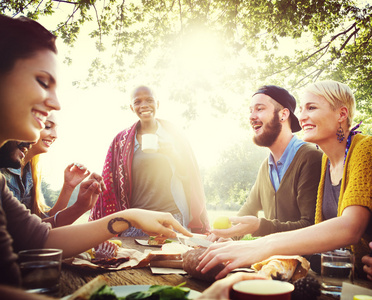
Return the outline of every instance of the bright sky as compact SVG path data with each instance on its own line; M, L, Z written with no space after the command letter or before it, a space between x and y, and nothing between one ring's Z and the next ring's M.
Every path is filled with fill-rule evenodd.
M58 138L47 153L41 156L44 178L50 184L52 189L59 189L63 182L63 171L69 163L76 162L84 164L89 170L101 174L103 164L109 145L116 134L134 123L138 118L129 110L122 110L122 106L129 105L129 95L114 89L108 85L97 88L93 87L83 90L72 86L72 81L84 79L91 61L91 56L86 54L92 52L93 42L82 35L72 54L74 62L70 67L60 62L59 99L63 109L56 113L58 124ZM200 166L207 168L215 164L221 152L229 146L248 134L247 130L240 129L237 120L226 116L222 118L213 117L209 105L200 105L199 110L200 118L189 125L184 131L190 142ZM172 121L179 129L184 127L184 119L181 115L185 109L183 105L169 102L166 88L154 90L160 102L160 106L157 116ZM184 67L190 69L200 68L201 62L189 63ZM63 58L63 51L66 47L59 42L58 47L61 61ZM139 74L135 82L142 82Z
M63 172L67 165L73 162L83 163L91 171L101 174L103 164L109 145L116 134L134 123L138 118L129 110L124 110L120 107L129 105L129 95L125 94L106 84L97 88L91 87L85 90L79 89L72 86L72 82L85 79L92 60L96 54L94 40L88 38L89 28L83 27L77 42L71 51L72 65L68 66L62 62L68 50L61 40L56 39L59 51L60 67L59 98L63 109L56 114L59 121L58 133L59 137L50 149L48 153L41 156L44 177L53 189L59 189L63 183ZM185 119L181 116L185 109L183 105L169 101L168 85L185 82L199 76L206 78L213 84L213 80L221 71L229 73L239 66L239 61L224 60L218 59L219 41L212 35L205 32L199 32L192 36L185 37L183 47L173 59L172 63L174 67L163 74L162 81L164 85L154 90L160 103L160 108L157 116L171 121L179 128L185 127ZM203 105L203 95L197 94L199 119L191 122L184 131L190 142L200 167L207 168L215 165L222 151L248 135L250 131L241 129L238 122L239 116L235 115L213 116L210 105ZM246 108L240 105L246 100L250 98L252 91L246 94L227 89L223 90L218 89L218 96L228 99L228 104L243 115ZM149 74L154 66L149 59L149 64L140 69L132 82L128 82L128 87L135 84L147 84ZM56 19L47 17L39 22L48 28L55 28ZM107 49L105 56L109 57L111 49ZM293 49L287 42L285 49ZM215 83L215 92L219 87ZM248 108L245 116L248 117Z

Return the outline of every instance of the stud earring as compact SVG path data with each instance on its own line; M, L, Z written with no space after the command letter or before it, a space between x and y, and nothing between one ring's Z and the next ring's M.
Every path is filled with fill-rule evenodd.
M339 124L340 126L337 130L336 135L337 135L337 139L339 142L340 144L343 141L345 137L343 128L341 127L341 123Z

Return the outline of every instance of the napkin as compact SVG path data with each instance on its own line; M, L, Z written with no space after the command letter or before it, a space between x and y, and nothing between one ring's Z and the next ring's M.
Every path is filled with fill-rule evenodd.
M151 272L154 274L187 274L187 272L182 269L167 268L161 267L151 267Z
M137 250L133 249L124 248L120 247L117 254L116 258L120 258L125 257L129 258L129 260L121 264L117 267L102 267L93 263L90 260L91 258L88 252L84 252L74 257L70 264L74 265L79 266L97 269L99 268L103 269L112 270L119 270L128 268L139 267L143 267L149 265L149 260L147 259L148 253L151 251L146 251L143 253Z
M348 282L343 282L342 289L341 299L339 300L353 300L353 296L356 295L367 295L372 296L372 289L365 288L354 284L346 283Z

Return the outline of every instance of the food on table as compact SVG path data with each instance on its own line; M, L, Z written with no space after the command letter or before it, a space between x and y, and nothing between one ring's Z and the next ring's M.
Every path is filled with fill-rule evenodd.
M196 267L198 266L199 262L198 257L207 249L205 248L200 247L200 248L193 249L186 252L182 255L183 261L183 270L185 271L191 276L198 279L205 281L212 282L216 280L215 278L218 273L224 269L225 265L223 264L219 264L214 267L210 270L204 274L199 271L196 271Z
M276 255L278 256L273 256L261 262L256 263L252 265L253 269L258 272L257 274L266 278L270 279L274 279L293 282L301 278L306 276L310 267L310 263L302 256L280 256Z
M91 262L92 263L104 268L115 268L119 266L125 262L129 261L130 257L118 257L118 253L120 248L122 244L120 240L108 240L103 242L97 246L84 252L84 253L80 254L81 257Z
M224 216L219 216L214 220L213 227L215 229L227 229L231 227L231 223L228 217Z
M162 245L166 243L170 243L171 242L166 236L159 234L161 235L154 236L150 236L148 242L149 245Z
M173 243L169 243L171 244L164 244L160 250L155 251L151 251L148 256L148 259L151 261L172 260L181 260L182 258L182 254L191 249L193 249L189 247L184 245Z
M94 294L103 287L107 286L108 282L104 277L103 275L99 275L83 286L81 287L70 296L67 300L89 300L93 294Z
M103 242L96 247L94 248L95 252L95 259L110 259L116 257L119 247L116 243L112 242L107 240Z
M119 240L108 240L104 242L95 247L88 250L81 254L88 260L95 259L95 258L99 259L106 258L111 258L116 256L119 248L122 246L122 242Z
M310 300L317 299L321 294L321 286L317 279L311 276L307 276L297 280L293 283L295 288L293 292L292 291L291 299L294 300Z
M151 260L150 263L150 267L166 268L177 269L183 269L183 261L182 259L178 259L176 260Z
M109 241L113 243L114 243L120 247L122 246L122 241L120 240L110 239Z
M122 257L118 258L112 257L114 258L103 258L99 259L96 258L91 260L91 262L101 267L106 268L116 268L122 264L130 260L130 258L128 257Z

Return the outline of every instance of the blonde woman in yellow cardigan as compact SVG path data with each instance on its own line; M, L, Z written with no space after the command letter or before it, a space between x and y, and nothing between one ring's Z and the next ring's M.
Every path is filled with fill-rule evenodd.
M217 279L222 278L235 268L246 266L265 259L273 255L309 255L339 248L352 246L355 253L358 276L363 276L361 257L369 253L368 243L372 240L371 216L372 208L372 137L360 134L351 126L355 110L355 101L352 91L347 85L334 81L324 81L313 84L307 88L301 100L299 121L304 133L304 140L319 145L323 152L322 175L318 191L316 214L315 218L316 224L305 228L269 235L253 241L238 241L212 244L201 257L201 261L197 269L206 272L219 263L226 263L226 267L217 275Z

